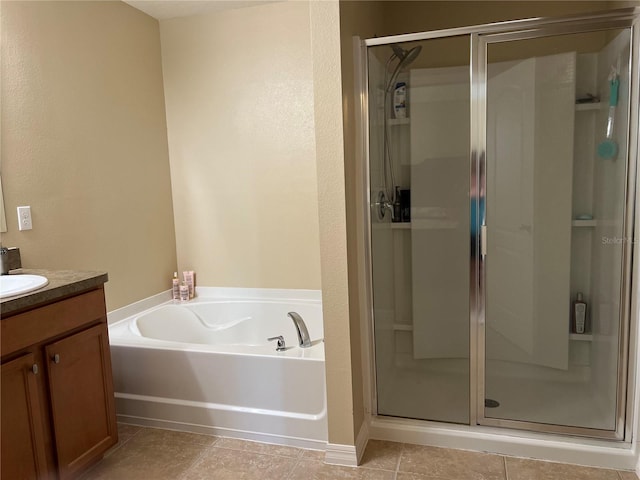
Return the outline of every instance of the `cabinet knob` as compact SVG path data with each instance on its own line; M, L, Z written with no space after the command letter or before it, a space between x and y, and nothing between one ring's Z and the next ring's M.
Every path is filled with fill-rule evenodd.
M31 369L33 373L37 375L39 373L39 369L37 364L33 364Z
M57 364L60 363L60 355L58 354L54 354L52 358L53 362Z

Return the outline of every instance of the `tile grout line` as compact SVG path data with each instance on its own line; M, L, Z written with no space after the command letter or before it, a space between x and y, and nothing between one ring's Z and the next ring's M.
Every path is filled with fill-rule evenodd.
M294 460L294 461L288 473L286 473L282 480L286 480L291 478L296 468L299 464L304 456L305 449L297 447L292 447L298 450L298 456L288 456L262 452L257 452L250 450L221 446L217 446L217 439L215 444L211 446L218 449L236 452L250 453L256 455L264 455L273 458ZM261 442L252 442L258 444L271 445ZM229 438L227 437L218 437L218 440L224 438Z
M503 461L505 476L505 480L509 480L509 477L507 465L507 457L505 456L503 456Z
M188 473L193 470L198 463L202 460L209 451L213 449L218 440L217 436L212 444L205 447L203 450L182 473L178 478L181 479L185 479Z
M293 459L297 459L303 455L299 454L296 456L290 456L271 453L259 452L249 450L220 446L216 446L216 448L227 450L242 452L251 453L259 455L268 455L273 457ZM300 449L303 454L305 449ZM265 445L271 445L270 443ZM296 448L298 447L293 447Z
M406 443L402 442L400 444L401 446L400 453L397 460L396 465L394 477L394 480L397 480L398 472L399 474L399 469L402 458L403 453L404 453Z
M282 480L288 480L292 479L293 474L296 469L304 456L304 450L302 450L300 454L296 459L288 473L284 476Z

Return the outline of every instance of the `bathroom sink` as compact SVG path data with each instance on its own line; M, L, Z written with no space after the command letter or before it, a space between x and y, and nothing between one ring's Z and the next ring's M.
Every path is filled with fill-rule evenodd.
M47 278L39 275L21 274L17 274L13 275L4 275L0 276L0 298L17 295L33 291L42 287L46 286L49 282Z

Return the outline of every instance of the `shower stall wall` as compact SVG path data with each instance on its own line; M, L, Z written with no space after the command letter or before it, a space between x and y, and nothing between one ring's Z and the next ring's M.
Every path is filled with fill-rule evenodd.
M494 432L499 427L545 434L549 433L631 442L633 380L628 377L629 351L635 352L636 340L628 333L637 320L631 311L638 138L638 8L587 16L518 21L365 40L363 50L366 62L367 92L364 113L368 137L367 249L370 253L373 375L372 408L374 415L441 422L437 424L404 423L404 428L444 428L443 423L466 425L466 432ZM407 92L403 111L398 114L398 97L389 92L404 87Z

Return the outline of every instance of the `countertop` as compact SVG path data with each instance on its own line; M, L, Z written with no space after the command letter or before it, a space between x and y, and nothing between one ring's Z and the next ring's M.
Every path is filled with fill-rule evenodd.
M35 307L41 304L50 303L66 297L81 293L99 286L109 281L107 272L62 270L19 269L11 272L10 275L25 274L42 275L50 281L47 285L35 291L0 299L0 315L5 316L11 313Z

